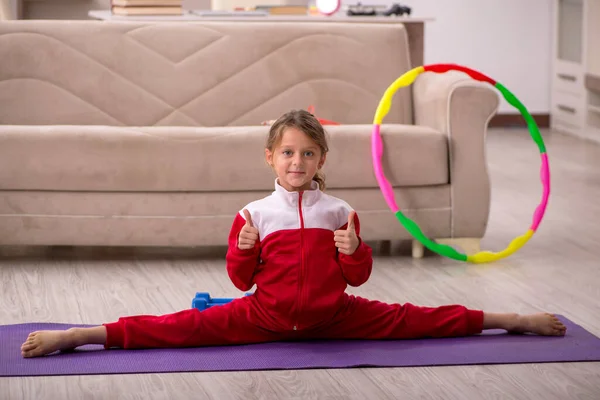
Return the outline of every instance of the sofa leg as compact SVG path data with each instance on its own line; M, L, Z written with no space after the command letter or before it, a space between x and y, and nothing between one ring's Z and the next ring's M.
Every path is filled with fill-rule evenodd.
M457 246L461 248L465 254L470 255L480 252L481 247L480 246L481 239L477 238L443 238L434 240L438 243L453 246Z
M424 254L424 247L422 243L417 240L413 239L412 242L412 257L418 259L423 258Z
M389 240L382 240L380 243L380 249L379 247L380 254L385 255L389 255L391 252L391 241Z

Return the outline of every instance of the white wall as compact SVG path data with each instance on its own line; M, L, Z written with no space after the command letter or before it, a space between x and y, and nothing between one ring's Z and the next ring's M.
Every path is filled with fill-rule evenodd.
M519 98L531 113L549 113L550 107L551 62L552 53L551 45L553 22L552 12L554 0L399 0L398 3L412 7L413 17L434 17L435 21L427 24L425 30L425 63L456 63L478 70L503 84ZM362 0L362 4L392 4L394 0ZM517 112L512 106L503 101L500 107L500 112ZM356 4L356 1L344 0L344 4Z

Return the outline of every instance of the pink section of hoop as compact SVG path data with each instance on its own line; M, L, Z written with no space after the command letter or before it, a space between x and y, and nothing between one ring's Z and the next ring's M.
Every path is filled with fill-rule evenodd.
M372 156L374 172L381 188L384 197L390 209L395 213L399 210L394 198L393 189L385 177L382 164L383 145L380 134L380 125L377 124L373 125L372 140Z
M547 205L550 192L550 178L548 158L547 153L542 153L541 156L542 165L541 166L540 175L541 181L543 185L543 195L542 200L536 209L534 214L533 221L530 229L535 232L539 225L544 215Z

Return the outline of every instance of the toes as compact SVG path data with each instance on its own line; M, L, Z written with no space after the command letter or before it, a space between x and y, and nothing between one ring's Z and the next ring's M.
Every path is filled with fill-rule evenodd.
M25 357L37 357L43 355L43 352L41 348L40 347L36 347L23 352L26 354Z
M29 351L37 347L36 346L36 345L32 343L25 343L21 346L21 350L24 351Z
M563 336L566 334L566 326L565 326L561 324L559 325L554 326L554 332L556 335Z
M32 351L22 351L21 353L24 358L30 358L34 356Z

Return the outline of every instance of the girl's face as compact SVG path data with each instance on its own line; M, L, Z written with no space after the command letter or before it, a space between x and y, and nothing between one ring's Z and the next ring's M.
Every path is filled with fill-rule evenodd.
M280 185L288 191L301 191L310 189L312 180L319 168L321 168L325 161L326 155L321 153L319 146L308 136L300 130L293 127L286 128L279 143L274 147L273 152L265 148L266 159L269 164L274 168Z

